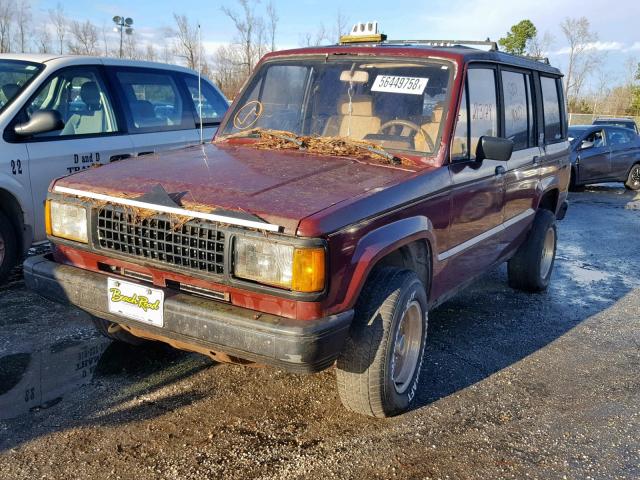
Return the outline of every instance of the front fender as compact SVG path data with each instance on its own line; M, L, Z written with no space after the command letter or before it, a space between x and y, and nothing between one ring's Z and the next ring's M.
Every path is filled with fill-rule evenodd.
M428 242L431 265L435 264L434 253L436 251L435 238L431 221L426 216L413 216L384 225L369 232L359 240L352 255L348 274L342 276L340 290L345 292L344 298L336 307L336 311L341 311L353 307L370 272L380 260L390 253L417 240L423 240Z

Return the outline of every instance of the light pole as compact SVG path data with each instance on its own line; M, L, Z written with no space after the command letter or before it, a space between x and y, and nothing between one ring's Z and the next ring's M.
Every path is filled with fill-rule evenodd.
M122 58L123 56L123 32L129 35L133 33L132 23L133 25L133 19L129 17L114 16L113 21L116 25L113 31L120 32L120 42L119 57Z

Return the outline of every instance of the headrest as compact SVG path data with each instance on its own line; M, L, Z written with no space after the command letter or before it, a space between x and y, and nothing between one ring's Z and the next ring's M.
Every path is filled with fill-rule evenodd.
M4 84L1 88L3 94L7 100L7 101L14 97L17 93L18 92L20 87L17 84L13 83Z
M351 112L349 112L349 98L346 96L340 98L338 110L339 114L344 115L348 115L350 114L356 116L365 116L369 117L373 116L373 103L371 97L364 95L353 95L351 103Z
M431 122L432 123L440 123L442 119L444 111L444 107L441 105L436 105L433 109L432 113Z
M96 82L89 81L82 84L80 92L80 96L83 102L90 108L98 108L100 104L100 93Z

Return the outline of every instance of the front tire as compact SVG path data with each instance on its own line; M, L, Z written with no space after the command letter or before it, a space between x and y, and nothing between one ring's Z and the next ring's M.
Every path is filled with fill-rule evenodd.
M509 285L513 288L529 292L542 292L548 287L555 259L557 240L557 234L554 214L547 210L539 210L536 215L531 229L525 241L518 249L515 254L508 262L508 273Z
M376 417L388 417L407 411L416 396L426 342L428 319L428 307L425 287L414 272L395 268L380 268L373 271L359 298L350 334L338 359L336 373L339 396L346 409L365 415Z
M4 283L10 275L18 260L18 239L13 227L8 218L0 211L0 284Z
M640 164L635 164L637 165L632 166L627 179L625 183L625 186L627 189L635 191L640 190Z

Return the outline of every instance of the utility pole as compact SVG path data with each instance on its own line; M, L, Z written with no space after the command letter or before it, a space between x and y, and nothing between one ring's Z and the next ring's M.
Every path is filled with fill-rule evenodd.
M133 19L129 17L114 16L112 20L115 24L114 31L120 33L120 39L119 58L123 58L123 34L127 34L129 35L133 33L133 29L132 27L133 23Z

